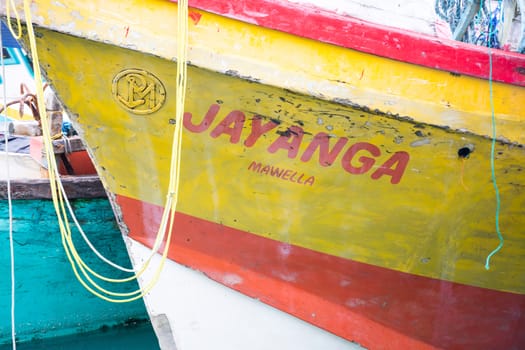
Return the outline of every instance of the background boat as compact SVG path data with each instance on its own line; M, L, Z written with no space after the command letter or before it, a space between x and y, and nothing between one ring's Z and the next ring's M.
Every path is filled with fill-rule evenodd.
M314 348L320 343L351 347L354 341L370 349L518 349L523 347L524 269L524 217L523 125L525 90L525 59L523 54L459 42L431 33L439 16L411 21L413 14L393 13L395 6L363 1L357 11L330 3L313 5L302 2L260 0L232 2L197 0L190 2L188 49L188 81L183 128L179 201L167 267L158 285L145 299L159 334L179 347L282 348L299 339ZM35 1L32 8L36 22L40 64L65 105L91 153L100 176L111 194L129 241L132 260L139 266L154 244L169 185L170 155L176 109L177 76L175 66L177 36L176 5L171 1L92 2L88 4L70 0L61 6ZM210 285L203 275L242 294ZM394 19L424 27L396 28ZM255 305L256 310L248 318L246 304ZM185 285L185 273L196 277ZM180 265L200 271L193 275ZM498 196L493 188L499 178ZM284 312L276 313L264 303Z
M46 343L48 347L61 348L61 341L75 336L77 349L81 347L79 335L92 334L103 332L124 335L123 330L130 329L143 334L142 338L133 338L149 348L158 348L158 342L153 334L148 339L144 334L153 332L142 298L130 304L112 304L97 298L86 290L77 282L63 248L43 151L42 137L31 136L39 127L25 102L30 94L21 95L20 86L34 86L29 63L21 47L2 23L2 38L5 64L0 75L1 104L8 100L9 109L0 114L0 272L3 279L0 288L0 348L12 348L12 321L14 325L16 342L19 347L26 348ZM78 136L64 137L54 141L57 160L61 162L61 181L75 215L97 249L103 254L110 255L115 262L131 268L127 251L105 190ZM99 273L120 276L128 275L112 268L98 258L82 238L78 230L73 229L74 239L80 255ZM14 298L11 289L11 268L10 235L11 231L14 245ZM129 291L138 288L136 280L120 290ZM12 133L23 129L27 135L18 135ZM14 321L11 313L14 299ZM106 348L114 348L109 343Z
M16 338L19 344L98 331L149 325L149 319L142 300L129 304L111 304L97 298L87 291L77 282L63 249L54 207L50 196L49 179L11 179L15 268ZM62 179L67 189L74 212L92 241L100 252L111 256L118 263L129 266L129 258L112 210L103 188L97 176L81 176ZM9 240L9 218L5 178L0 183L0 231L2 235L0 242L0 272L4 278L0 291L0 345L11 344L11 296ZM74 231L79 252L89 263L101 273L119 275L96 257L82 239L78 231ZM6 164L2 158L2 168Z
M0 82L0 108L2 108L4 103L13 102L24 98L24 91L20 91L24 85L30 93L35 91L32 67L23 49L13 36L5 24L1 23L0 28L3 45L2 50L4 69L2 69L2 76ZM20 105L16 104L7 109L3 114L13 119L20 120L25 120L34 121L31 109L24 104L20 114ZM0 120L3 124L4 119ZM4 94L6 95L4 101Z
M0 274L5 277L0 290L0 346L11 344L11 299L9 233L11 224L14 243L15 281L15 321L16 339L19 346L44 340L49 344L63 337L96 332L129 329L152 329L142 298L130 304L111 304L96 297L77 282L63 248L49 182L45 170L21 145L25 144L29 153L29 141L27 137L11 137L10 153L5 152L4 135L0 135L0 231L3 237L0 241ZM75 175L64 175L61 179L76 218L99 252L112 257L114 262L131 268L126 248L102 183L97 175L79 173ZM98 258L82 238L78 229L73 229L74 240L79 253L98 273L124 277L128 275L109 266ZM130 291L139 287L136 282L127 284L121 291ZM157 345L156 338L152 337L149 343L154 349ZM12 218L9 214L8 191L11 199ZM14 152L21 149L22 153Z

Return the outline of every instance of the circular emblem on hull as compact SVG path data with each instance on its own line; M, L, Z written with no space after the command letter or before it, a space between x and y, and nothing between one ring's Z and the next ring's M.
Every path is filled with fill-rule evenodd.
M151 73L140 69L127 69L115 75L112 85L112 93L114 97L123 108L133 113L142 115L152 113L161 108L165 101L166 93L164 86L158 78Z

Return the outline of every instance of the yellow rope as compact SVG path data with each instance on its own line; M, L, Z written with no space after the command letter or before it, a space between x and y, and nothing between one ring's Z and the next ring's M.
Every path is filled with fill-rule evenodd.
M41 119L44 144L48 166L51 190L54 205L57 216L64 249L77 279L90 292L100 298L110 302L121 303L134 301L142 297L150 291L158 281L161 272L167 258L173 229L174 218L178 198L180 171L182 136L182 121L184 110L187 74L187 43L188 9L187 0L180 0L178 4L178 41L176 111L176 122L173 140L168 192L164 209L152 254L146 261L140 270L132 277L120 279L107 278L93 271L80 257L73 242L65 205L64 204L67 199L61 185L57 166L54 159L54 154L48 119L46 113L43 92L43 85L36 46L36 42L32 24L29 0L24 0L24 7L31 53L33 57L38 106ZM146 270L153 256L163 242L166 230L168 234L160 263L151 281L142 289L126 293L113 292L102 287L89 276L91 275L106 282L123 283L136 279ZM124 298L111 298L113 297L126 297Z
M20 17L15 5L14 0L9 0L9 3L6 4L6 13L8 26L10 31L15 38L16 39L20 39L22 35L22 30ZM11 8L14 10L15 18L17 22L17 33L15 33L12 27L11 22L11 18L10 14Z
M11 297L10 302L11 337L12 349L16 350L16 333L15 306L16 285L14 241L13 232L13 205L11 191L11 184L9 146L9 138L10 134L8 125L7 110L7 84L5 64L3 53L0 57L2 72L2 77L4 77L4 81L2 85L3 93L4 119L3 125L4 129L4 135L6 163L2 165L6 168L6 186L8 206L8 231L9 237L10 257ZM0 52L3 52L3 37L0 29Z

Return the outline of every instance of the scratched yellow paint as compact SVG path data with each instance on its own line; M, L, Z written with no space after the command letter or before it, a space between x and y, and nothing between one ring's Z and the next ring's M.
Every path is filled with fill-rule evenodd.
M494 257L490 273L484 269L485 257L498 243L494 227L495 202L490 173L490 140L476 135L455 133L436 127L369 113L265 85L190 67L186 111L191 113L193 124L200 124L211 105L220 106L216 117L207 130L200 133L184 130L181 187L179 210L184 213L277 240L333 255L420 275L488 288L524 293L523 279L525 268L521 262L525 254L525 214L525 186L524 151L522 147L498 144L496 148L496 169L502 198L501 228L506 240L505 247ZM86 139L101 175L111 192L161 205L165 197L175 110L175 64L167 60L93 42L81 42L73 37L42 30L38 40L41 63ZM122 71L129 68L140 69L155 75L162 83L166 91L165 105L151 115L137 115L124 109L112 94L112 80ZM343 136L349 141L331 166L320 166L317 150L309 161L302 161L301 157L315 135L321 132L331 134L330 148ZM367 156L375 160L372 169L361 175L350 174L344 168L341 159L349 147L359 141L378 147L380 155L374 157L365 151L357 154L351 164L359 166L358 156ZM396 152L406 152L411 157L399 183L392 184L388 175L372 180L371 175ZM292 126L301 128L305 134L296 157L290 158L284 149L269 153L270 146ZM239 142L232 143L228 134L210 135L216 127L231 111L240 111L246 116ZM313 185L301 184L253 171L252 162L288 169L314 179ZM277 119L281 124L261 137L250 147L245 145L255 115L263 116L263 124ZM458 149L474 145L474 151L466 161L458 159ZM499 87L498 94L514 93L506 87ZM516 122L519 118L512 109L524 107L507 107ZM437 80L440 73L428 72ZM462 82L475 82L465 77Z
M458 129L464 129L482 135L491 135L489 89L487 81L465 76L454 76L446 72L419 67L396 61L388 61L386 66L383 58L329 45L232 20L206 12L191 10L200 15L199 21L190 21L189 46L189 60L195 65L216 71L234 70L243 76L250 76L264 83L330 99L344 99L360 105L398 115L411 117L418 121ZM142 0L131 0L124 3L101 0L93 0L82 3L75 0L62 0L58 6L55 2L37 0L32 3L36 21L42 25L124 47L139 48L144 52L169 59L176 57L176 3L164 0L150 0L145 7ZM525 133L521 126L524 121L523 104L518 101L525 101L525 89L494 83L494 104L498 126L498 136L502 136L513 142L525 143Z

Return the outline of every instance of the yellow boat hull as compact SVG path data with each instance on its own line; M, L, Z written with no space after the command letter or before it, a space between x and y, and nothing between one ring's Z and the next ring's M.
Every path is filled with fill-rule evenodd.
M372 348L475 348L492 347L517 348L525 342L518 330L524 326L520 314L525 308L525 267L521 263L525 250L525 221L523 104L508 101L525 100L525 88L516 84L491 81L499 140L495 145L494 172L502 199L498 219L506 244L492 259L489 271L485 269L485 259L499 243L496 231L496 207L491 164L491 99L488 80L443 71L290 35L198 10L192 10L188 83L184 121L179 202L170 259L204 272L211 278L345 338ZM100 175L112 194L130 237L152 247L166 195L175 110L176 72L172 54L174 35L163 30L166 23L154 26L154 17L177 8L174 4L153 1L141 20L151 24L141 33L137 27L122 27L122 34L106 43L89 40L89 10L79 5L85 15L75 20L57 7L56 22L76 24L70 35L39 27L37 39L41 64L88 145ZM125 40L133 35L154 39L138 51ZM134 14L138 3L122 9L122 14ZM248 63L254 68L249 76L242 71Z

